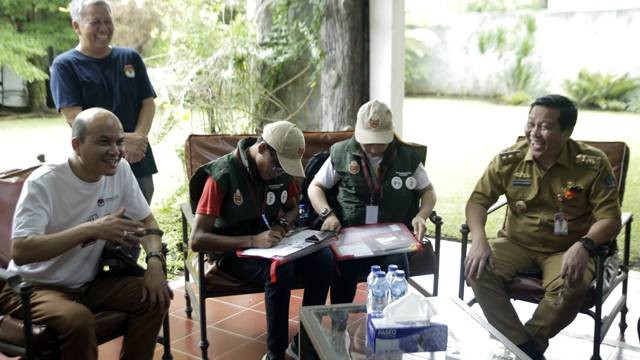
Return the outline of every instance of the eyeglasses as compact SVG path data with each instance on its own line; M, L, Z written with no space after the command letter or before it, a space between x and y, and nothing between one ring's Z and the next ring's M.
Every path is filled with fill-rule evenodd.
M269 151L272 159L272 171L273 171L280 174L284 172L284 170L280 164L277 155L276 151L271 147L269 147Z

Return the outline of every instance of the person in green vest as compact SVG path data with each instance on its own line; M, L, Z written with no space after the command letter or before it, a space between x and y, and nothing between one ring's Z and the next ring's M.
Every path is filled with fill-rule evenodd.
M304 274L304 289L303 306L321 305L325 303L335 267L331 250L325 248L296 260L272 268L271 260L259 258L241 258L236 255L236 250L251 248L270 248L280 241L298 216L297 200L300 192L295 177L305 177L301 160L306 145L302 132L291 122L279 121L265 126L261 137L240 139L235 150L199 168L190 183L190 198L198 200L190 245L193 251L216 251L225 253L217 264L222 271L234 277L248 282L264 284L267 325L267 353L262 359L284 359L288 344L289 306L290 296L296 273ZM289 352L296 353L297 343L292 342Z
M335 144L330 148L330 156L317 173L307 190L313 207L323 220L322 229L338 231L343 227L389 222L401 222L414 231L416 238L422 239L426 229L426 221L436 202L435 190L428 177L423 163L426 156L426 147L403 142L394 132L391 111L386 104L374 99L361 106L358 112L354 137ZM331 287L331 303L351 303L356 293L357 281L369 272L371 265L380 265L385 269L390 264L397 264L399 268L410 272L406 254L403 253L338 262L339 274L335 277ZM327 198L327 191L337 186L337 195L332 208Z

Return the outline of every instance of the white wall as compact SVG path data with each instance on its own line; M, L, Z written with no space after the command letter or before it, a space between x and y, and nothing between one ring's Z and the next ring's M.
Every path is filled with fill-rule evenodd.
M0 105L10 107L26 107L28 98L26 84L23 80L8 67L0 65L0 78L2 82L0 85Z
M562 85L565 79L575 79L580 69L621 75L628 72L631 76L640 76L640 48L637 43L640 32L640 9L576 12L539 12L535 14L537 25L534 52L527 61L534 69L536 77L532 96L548 92L562 92ZM514 60L512 52L501 56L494 52L480 53L478 46L478 31L499 27L512 28L518 23L518 15L506 14L479 14L466 13L444 18L437 24L426 29L418 29L410 31L429 31L432 39L425 42L429 49L424 63L426 80L418 85L416 91L426 93L484 96L490 96L506 93L506 75Z

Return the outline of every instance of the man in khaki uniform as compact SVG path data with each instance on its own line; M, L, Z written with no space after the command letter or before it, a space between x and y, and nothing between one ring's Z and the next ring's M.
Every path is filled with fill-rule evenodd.
M617 234L620 228L620 209L616 182L605 154L594 148L570 139L577 117L577 110L571 100L559 95L548 95L537 99L532 103L525 129L525 139L508 148L494 158L477 184L466 206L466 218L474 240L465 263L465 274L488 321L534 359L542 359L549 339L570 323L577 314L595 272L594 251L597 246L608 241ZM515 276L516 271L526 267L538 267L542 270L545 295L530 320L522 325L503 287ZM507 223L496 239L487 240L485 230L488 209L503 194L507 197L509 209Z

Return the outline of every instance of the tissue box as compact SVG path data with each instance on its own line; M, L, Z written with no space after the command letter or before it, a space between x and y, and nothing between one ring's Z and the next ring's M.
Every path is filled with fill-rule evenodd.
M397 322L384 318L374 318L368 315L367 326L367 346L376 354L381 354L402 352L406 353L446 351L448 336L448 330L447 325L433 322L423 321L407 321Z

